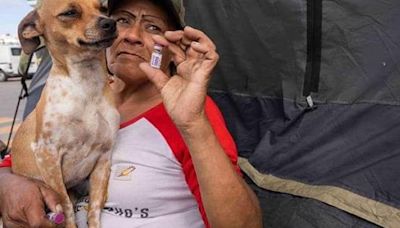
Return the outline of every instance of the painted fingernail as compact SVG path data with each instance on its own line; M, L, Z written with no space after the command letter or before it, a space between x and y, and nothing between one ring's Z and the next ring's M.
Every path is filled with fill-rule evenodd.
M64 222L65 218L64 214L62 213L57 213L51 212L47 214L47 218L54 223L58 225L58 224L62 224Z

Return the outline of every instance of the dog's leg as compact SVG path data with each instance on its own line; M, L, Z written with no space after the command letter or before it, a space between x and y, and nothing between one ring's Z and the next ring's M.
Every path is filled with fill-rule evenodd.
M70 228L76 228L73 206L68 195L63 179L61 163L61 156L57 153L59 152L49 149L38 148L35 152L36 161L39 169L44 182L51 187L54 191L58 193L62 202L62 206L65 217L65 227Z
M106 196L108 189L108 183L111 170L110 168L111 164L111 151L102 155L97 162L95 167L90 176L89 206L88 217L88 222L89 228L100 228L100 214L106 200Z

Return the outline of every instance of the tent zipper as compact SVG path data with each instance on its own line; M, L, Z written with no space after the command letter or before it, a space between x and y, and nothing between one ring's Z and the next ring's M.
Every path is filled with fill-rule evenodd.
M321 58L322 36L322 0L308 0L307 3L307 58L306 69L304 79L303 91L303 95L306 99L307 103L312 107L314 104L308 101L312 101L311 94L313 91L314 93L318 92L320 72L321 66Z

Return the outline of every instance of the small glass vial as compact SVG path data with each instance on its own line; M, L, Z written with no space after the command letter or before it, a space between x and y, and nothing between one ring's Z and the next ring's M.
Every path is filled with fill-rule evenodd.
M162 52L161 54L162 48L162 46L158 44L155 44L151 57L151 59L150 63L151 67L158 69L160 69L161 65L162 57Z

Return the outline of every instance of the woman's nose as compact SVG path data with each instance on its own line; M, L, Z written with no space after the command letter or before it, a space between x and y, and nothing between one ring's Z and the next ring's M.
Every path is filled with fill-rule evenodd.
M135 23L125 31L125 35L124 40L132 44L139 45L143 45L143 43L142 32L138 23Z

